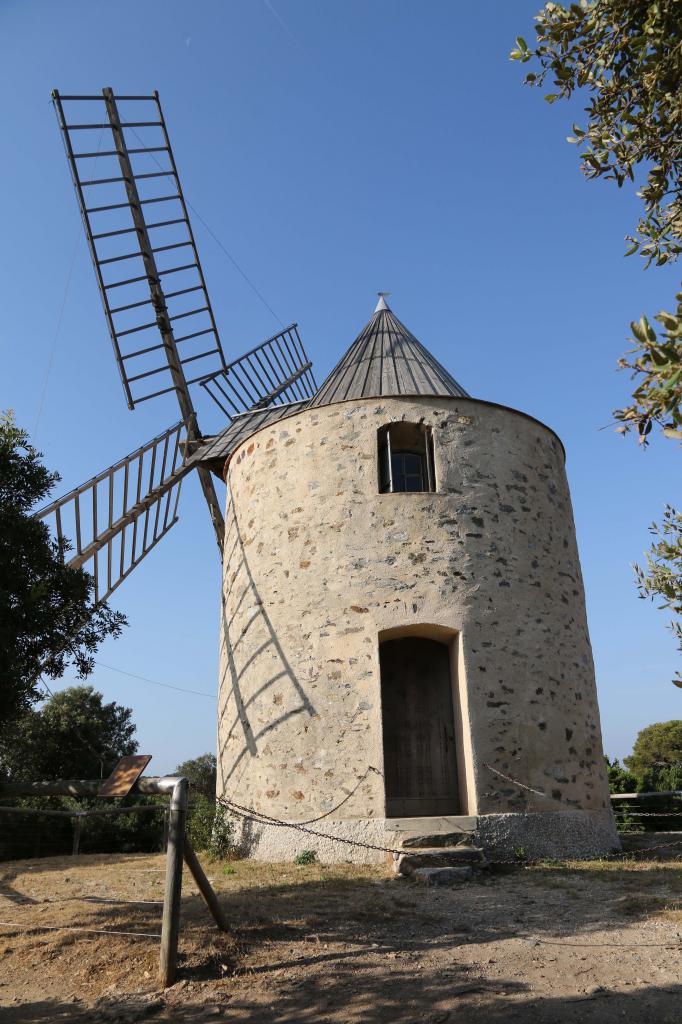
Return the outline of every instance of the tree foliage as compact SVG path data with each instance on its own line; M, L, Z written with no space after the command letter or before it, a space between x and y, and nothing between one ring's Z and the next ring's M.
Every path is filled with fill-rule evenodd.
M209 798L199 793L190 803L187 821L187 835L193 847L197 850L208 853L212 858L219 859L237 856L237 851L235 840L235 823L224 807L217 803L214 796Z
M678 640L678 648L682 653L682 513L667 505L662 524L653 523L649 530L656 538L647 553L647 569L635 566L640 592L642 598L662 599L661 608L669 609L679 618L671 623L671 628ZM673 683L682 689L682 676L678 671Z
M531 48L521 36L510 56L524 63L535 61L539 70L529 71L525 83L543 87L549 78L554 90L544 96L549 103L571 98L578 89L589 94L586 124L574 126L568 140L581 148L582 170L588 179L601 178L614 181L620 188L627 182L636 184L644 208L632 235L627 235L629 255L637 253L649 264L661 265L676 260L682 250L682 18L679 0L586 0L568 5L548 2L536 18L536 46ZM636 426L641 441L645 442L654 422L659 424L668 436L682 438L682 293L677 295L674 312L661 311L655 318L663 330L659 338L646 316L632 323L634 349L620 361L621 367L631 369L637 382L632 405L615 412L625 431Z
M187 823L187 833L191 843L196 849L207 853L217 859L236 855L235 834L235 823L226 810L216 801L217 766L216 756L208 752L196 758L180 763L173 773L178 776L184 776L190 781L190 802Z
M70 568L64 564L63 557L69 546L52 539L46 525L33 517L34 508L44 500L60 477L41 464L41 455L30 443L27 433L16 426L11 414L0 415L0 722L22 712L40 697L38 681L41 674L51 678L61 678L68 663L73 663L80 679L92 672L94 652L106 637L119 635L125 622L123 615L110 609L105 603L97 605L92 602L93 580L84 570Z
M27 782L60 778L106 778L121 757L136 752L138 747L131 710L115 702L105 702L102 695L90 686L76 686L57 692L39 708L29 708L0 728L0 779ZM132 794L118 803L156 805L159 811L82 818L81 852L151 852L162 848L164 800ZM0 832L0 860L70 853L73 841L73 822L70 818L36 815L6 814ZM78 812L103 805L95 798L45 797L24 797L11 802L18 807Z
M199 793L211 800L215 800L217 773L216 756L208 752L196 758L188 760L178 765L174 772L175 776L184 776L190 781L191 793Z
M624 759L624 764L637 781L637 790L642 791L682 789L682 720L672 720L650 725L640 731L633 746L633 753Z
M647 726L638 733L631 756L624 758L623 765L616 759L605 758L610 792L614 794L625 793L665 793L682 789L682 721L674 720ZM622 832L670 830L676 831L682 828L682 814L679 797L661 795L654 797L613 802L618 830Z
M676 295L677 306L674 314L662 311L654 317L664 328L658 335L645 315L639 321L631 323L635 347L618 361L620 368L630 368L638 382L633 392L633 404L614 412L615 418L623 423L618 431L625 434L632 426L636 427L640 443L646 444L653 425L657 423L666 437L682 440L682 291Z
M590 95L587 126L574 126L569 141L583 146L583 171L588 178L605 177L621 186L628 180L635 182L634 170L643 163L648 174L638 193L644 202L644 213L631 240L631 252L638 252L649 262L664 263L682 253L682 200L678 186L682 175L682 139L678 128L682 119L682 23L679 0L586 0L568 5L548 2L536 18L536 47L531 50L520 36L511 57L525 63L536 58L541 70L527 74L526 83L541 86L551 77L556 91L545 96L547 102L570 98L577 89L587 89Z
M102 695L91 686L73 686L55 693L38 709L29 709L0 731L0 772L11 781L30 781L43 779L107 777L121 757L135 753L138 749L131 709L113 702L105 703Z
M536 17L536 39L534 47L518 36L511 58L534 66L524 81L533 86L544 86L549 80L553 90L544 96L548 103L570 98L577 92L589 96L583 125L574 124L568 141L579 146L584 176L614 181L619 188L628 183L636 185L643 209L632 234L625 236L630 245L625 255L639 254L646 263L660 266L676 260L682 251L682 7L679 0L583 0L569 5L548 2ZM642 444L647 445L654 424L669 438L682 440L682 289L671 311L662 310L652 318L659 324L658 331L645 315L631 323L633 347L619 361L619 367L630 370L635 381L631 404L614 412L623 434L634 428ZM680 515L668 507L662 526L652 528L658 538L647 555L648 569L636 568L641 595L662 597L664 606L679 615L682 607L682 538ZM682 627L675 621L672 627L682 639Z
M628 793L636 791L637 787L637 782L636 777L623 766L617 758L611 760L605 755L607 774L610 793L617 794Z

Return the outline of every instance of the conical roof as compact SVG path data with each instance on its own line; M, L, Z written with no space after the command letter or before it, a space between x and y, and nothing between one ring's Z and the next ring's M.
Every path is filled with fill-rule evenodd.
M385 302L384 293L380 293L380 299L371 319L321 386L310 403L310 408L358 398L391 395L420 395L469 397L467 393L445 369L399 320Z

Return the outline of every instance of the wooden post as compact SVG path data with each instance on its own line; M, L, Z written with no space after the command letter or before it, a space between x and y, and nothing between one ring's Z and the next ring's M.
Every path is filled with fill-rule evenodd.
M81 814L80 814L73 817L74 825L74 829L72 853L74 856L79 854L82 820Z
M167 987L173 984L176 973L181 901L181 895L188 784L186 778L179 778L174 787L170 803L164 903L162 923L159 978L162 986Z
M229 931L229 926L222 907L217 896L204 872L195 852L186 836L184 842L184 859L218 927L223 931Z

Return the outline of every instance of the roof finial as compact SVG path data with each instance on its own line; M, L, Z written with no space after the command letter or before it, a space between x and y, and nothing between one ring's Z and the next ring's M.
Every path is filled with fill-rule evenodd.
M389 308L385 300L391 293L382 291L378 291L379 300L374 311L374 314L383 310L388 310Z

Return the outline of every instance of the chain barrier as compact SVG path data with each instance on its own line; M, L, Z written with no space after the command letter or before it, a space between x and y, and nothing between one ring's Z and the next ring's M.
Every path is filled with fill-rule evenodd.
M300 822L285 821L237 803L225 797L217 797L217 802L229 812L240 819L265 826L288 828L319 839L323 839L355 847L392 854L395 861L402 855L419 852L419 848L395 848L334 835L310 828L308 826L329 817L352 797L362 783L372 771L383 778L382 773L373 766L369 766L353 788L334 808L317 817ZM667 848L682 846L682 840L647 847L637 850L608 854L599 858L600 860L617 861ZM484 762L483 767L508 782L529 793L560 803L565 802L525 784ZM489 857L488 862L492 864L535 865L545 863L549 858L533 860L518 858L500 859ZM680 817L682 812L632 812L618 808L618 814L642 817ZM633 832L633 836L643 833Z
M396 859L401 855L419 853L419 848L393 848L365 842L360 840L336 836L309 828L304 824L280 820L253 809L235 803L223 797L216 799L218 803L231 813L240 818L260 825L289 828L322 839L366 849L389 853ZM682 846L682 840L671 842L636 850L610 854L599 857L598 859L615 862L643 854L648 854L660 849ZM487 861L492 864L525 866L532 866L545 863L552 858L526 859L518 858L500 859L490 857ZM641 833L631 833L635 835L641 835Z
M484 761L483 766L491 772L506 781L511 783L521 789L543 798L553 800L559 803L563 802L537 789L531 787L496 769Z
M614 811L614 815L616 818L621 817L629 818L630 817L669 817L682 818L682 806L680 810L671 812L637 812L625 810Z
M302 823L288 822L274 818L256 810L235 803L224 797L218 797L217 802L231 813L242 819L258 824L269 826L289 828L319 838L326 839L340 843L376 851L390 853L396 859L407 851L403 849L391 848L344 837L335 836L316 830L311 829ZM321 819L312 819L313 822ZM321 817L327 817L327 813Z

